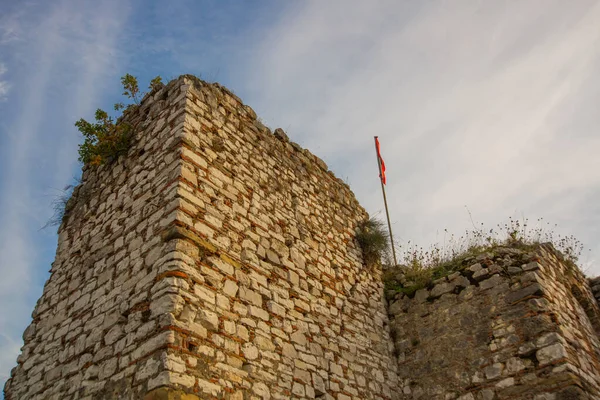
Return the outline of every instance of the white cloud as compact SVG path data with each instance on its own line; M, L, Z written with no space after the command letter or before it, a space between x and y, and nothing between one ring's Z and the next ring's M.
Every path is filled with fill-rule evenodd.
M5 100L9 92L10 88L10 86L7 81L0 81L0 101Z
M566 8L562 2L532 0L519 2L412 2L306 2L291 8L281 20L266 32L254 58L244 64L251 104L271 124L287 128L290 136L327 160L338 176L348 176L357 197L373 213L382 208L371 136L379 134L388 169L388 193L395 232L405 240L435 241L435 232L447 228L458 233L471 224L463 206L467 205L476 219L494 225L510 216L544 217L593 246L593 254L600 255L600 234L592 227L600 224L600 214L588 205L599 202L600 182L600 137L597 133L600 117L593 109L600 99L600 81L596 72L600 66L600 4L586 0ZM600 265L595 265L593 271L600 274Z
M108 76L113 74L117 57L117 40L127 18L127 5L115 0L108 0L85 4L72 0L62 0L34 10L36 12L14 15L16 21L8 36L5 28L1 45L10 50L17 69L10 64L11 80L21 88L15 96L16 112L3 122L5 146L11 149L9 156L2 159L0 202L2 209L11 211L0 217L0 272L3 277L0 287L0 304L11 305L0 309L0 331L6 336L0 342L0 387L15 363L21 343L21 335L27 324L35 300L41 293L41 284L50 265L40 265L43 237L37 232L44 223L42 212L48 209L50 201L45 194L50 187L61 187L70 180L73 168L76 164L76 148L78 137L74 134L73 121L92 112L92 102L98 101L107 86L102 84ZM26 45L12 46L17 39ZM56 96L67 100L57 102ZM0 95L3 86L0 82Z
M7 96L10 88L10 85L8 81L2 79L2 77L8 70L5 64L4 63L0 63L0 101L6 99Z

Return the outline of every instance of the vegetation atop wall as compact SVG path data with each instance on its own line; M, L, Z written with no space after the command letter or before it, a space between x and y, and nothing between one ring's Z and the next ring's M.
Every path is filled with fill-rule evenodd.
M488 230L482 226L471 230L467 230L464 235L458 237L451 235L441 243L435 244L428 249L410 244L404 248L400 247L399 266L388 266L383 278L388 296L398 292L412 296L416 291L433 285L436 280L468 267L477 262L487 259L492 260L510 255L514 258L533 251L542 243L550 243L564 256L565 262L575 266L584 249L582 243L573 236L563 236L554 232L556 225L552 226L541 218L537 220L537 226L531 229L528 219L520 220L509 218L508 222ZM515 249L520 251L510 251Z

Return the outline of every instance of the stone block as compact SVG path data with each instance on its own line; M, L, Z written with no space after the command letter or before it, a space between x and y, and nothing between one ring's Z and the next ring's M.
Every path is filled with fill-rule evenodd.
M533 283L533 284L507 294L505 297L505 301L510 304L515 303L524 299L531 297L537 297L541 296L544 292L542 286L538 283Z
M544 365L555 362L565 358L569 356L563 344L559 343L556 343L540 349L536 352L536 357L540 364L540 365Z

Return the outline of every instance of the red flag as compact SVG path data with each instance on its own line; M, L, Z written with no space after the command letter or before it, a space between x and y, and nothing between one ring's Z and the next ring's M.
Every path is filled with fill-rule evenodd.
M386 177L385 173L386 169L385 164L380 152L380 144L378 138L379 137L375 137L377 156L379 160L380 164L380 178L385 186L386 182Z

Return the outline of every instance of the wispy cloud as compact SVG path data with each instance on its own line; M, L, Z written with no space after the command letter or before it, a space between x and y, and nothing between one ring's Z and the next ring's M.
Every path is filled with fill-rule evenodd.
M12 42L19 40L21 28L19 22L20 19L18 14L25 10L22 9L15 12L5 12L0 18L0 45L5 45Z
M120 51L117 46L118 36L122 30L129 11L127 5L115 0L108 0L91 3L70 0L40 5L24 14L20 8L9 17L3 15L3 21L12 21L0 31L0 44L5 53L12 56L3 68L10 68L12 84L20 86L18 92L11 92L11 102L4 105L12 108L3 114L4 122L0 125L2 148L11 150L2 156L0 178L0 205L5 212L0 218L0 271L3 276L0 286L0 304L11 304L0 309L0 330L5 336L0 342L0 387L15 362L21 342L20 336L27 324L34 302L41 293L41 284L47 276L48 264L42 266L39 261L54 251L55 240L46 241L38 232L51 212L49 195L53 187L61 187L68 183L77 167L76 146L79 139L72 125L77 118L91 114L107 89L106 80L115 80ZM55 237L47 232L48 239Z
M467 205L476 219L492 226L511 215L542 216L593 246L593 254L600 255L600 236L595 228L600 222L600 215L589 206L600 199L589 196L600 188L600 160L595 155L600 148L599 115L593 110L599 99L600 80L596 72L600 66L600 4L586 0L567 8L561 1L529 1L513 2L391 2L314 2L297 3L266 33L254 57L242 66L249 70L244 79L258 112L271 124L288 128L290 136L326 159L338 175L347 176L362 203L373 213L382 209L371 137L379 134L388 167L388 195L397 236L426 243L435 240L435 232L447 228L458 233L471 224L463 206Z
M8 94L10 87L10 86L9 82L3 79L3 75L8 71L7 68L4 63L0 63L0 101L5 100Z

